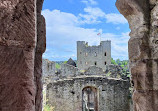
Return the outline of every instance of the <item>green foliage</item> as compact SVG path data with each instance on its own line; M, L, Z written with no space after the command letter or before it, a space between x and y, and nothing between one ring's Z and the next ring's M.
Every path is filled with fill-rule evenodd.
M115 59L114 61L112 57L111 59L111 63L115 65L116 65Z
M130 77L131 75L129 72L128 66L128 62L130 61L126 60L120 61L122 60L118 59L115 61L112 57L111 59L111 63L115 65L118 65L122 67L122 76Z
M60 69L61 68L61 64L60 66L57 62L56 65L55 63L56 69Z
M54 111L54 107L53 107L50 105L46 104L48 100L46 98L46 89L44 87L43 92L43 111Z
M120 63L120 59L117 59L116 61L117 65L118 65L122 64Z
M66 62L68 61L64 61L64 64L68 63Z
M44 107L44 111L54 111L54 107L53 107L49 105L45 104Z
M109 77L111 74L111 72L108 72L106 76Z

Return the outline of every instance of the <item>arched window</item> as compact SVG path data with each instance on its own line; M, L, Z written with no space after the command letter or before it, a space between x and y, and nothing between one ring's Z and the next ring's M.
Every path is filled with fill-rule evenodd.
M97 91L97 89L93 87L88 86L90 87L85 87L82 91L82 111L98 111L98 99L97 94L98 96Z
M97 54L95 51L95 56L96 58Z
M107 56L106 52L105 51L104 56Z
M105 66L107 64L106 60L105 62Z

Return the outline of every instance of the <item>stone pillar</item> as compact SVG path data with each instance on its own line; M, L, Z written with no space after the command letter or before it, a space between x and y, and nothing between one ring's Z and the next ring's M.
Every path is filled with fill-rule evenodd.
M116 5L121 14L123 14L128 21L130 26L131 31L130 36L131 37L129 41L129 51L130 67L132 75L132 81L134 84L133 100L134 104L134 110L137 111L156 111L158 108L158 4L156 0L117 0Z
M37 0L37 43L35 57L35 71L34 69L35 73L34 71L35 76L36 92L35 104L36 106L35 111L42 111L42 96L43 98L42 93L43 86L42 81L42 55L45 51L46 45L46 31L45 20L43 16L42 17L41 13L43 2L43 0Z
M35 46L38 45L42 44L40 41L44 34L39 34L37 42L37 31L40 32L37 28L37 22L36 17L37 13L36 13L38 8L36 9L36 0L1 0L0 3L0 111L40 111L35 109L35 106L40 105L39 100L40 102L40 96L37 94L41 95L41 91L40 87L36 84L41 83L40 80L39 73L41 77L41 65L41 58L38 62L36 58L40 58L43 52L39 52L40 50L41 49ZM44 21L43 17L39 17L39 21ZM43 22L38 22L38 23L42 25L38 25L42 27ZM46 29L42 29L40 30L44 30ZM45 49L44 47L42 51ZM38 73L37 75L37 71L39 71ZM40 0L38 1L37 2L40 2ZM40 46L43 47L44 45Z

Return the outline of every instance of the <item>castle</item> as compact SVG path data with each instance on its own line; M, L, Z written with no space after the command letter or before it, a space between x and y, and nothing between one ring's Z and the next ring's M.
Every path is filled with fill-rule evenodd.
M48 60L43 59L43 70L44 80L46 95L47 103L55 107L54 111L117 111L130 111L129 90L130 84L128 80L124 80L120 78L121 74L121 70L119 66L111 65L111 41L102 41L99 46L88 46L88 44L83 41L77 41L77 68L75 62L70 58L67 63L61 64L61 68L55 71L55 63Z
M89 68L91 66L96 66L102 68L105 72L106 68L106 65L110 65L111 63L111 41L101 41L99 46L89 46L87 45L89 44L84 41L77 41L77 66L80 70L84 70Z

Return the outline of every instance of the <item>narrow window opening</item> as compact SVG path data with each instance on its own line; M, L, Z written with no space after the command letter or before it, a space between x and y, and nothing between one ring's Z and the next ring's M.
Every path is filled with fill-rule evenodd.
M96 58L97 54L95 51L95 56Z
M104 55L105 56L107 56L106 51Z
M105 66L107 64L106 60L105 62Z
M97 62L94 63L96 67L97 63Z
M85 53L86 58L88 55L88 53Z

